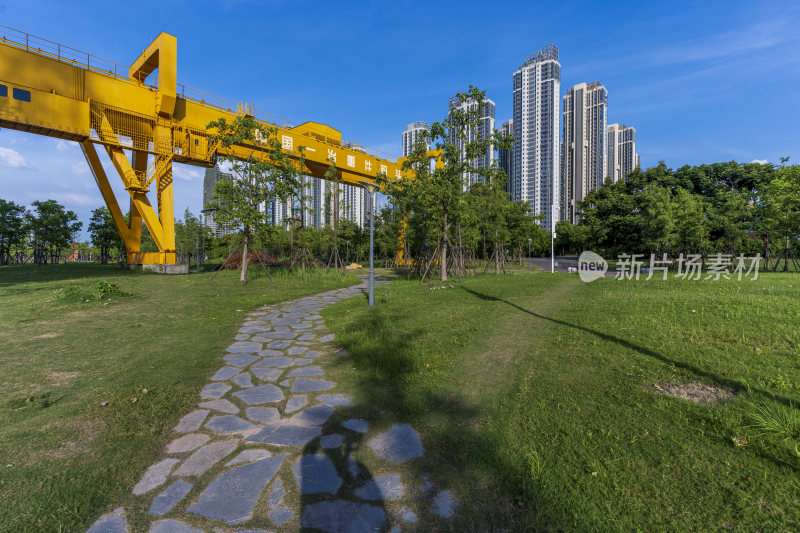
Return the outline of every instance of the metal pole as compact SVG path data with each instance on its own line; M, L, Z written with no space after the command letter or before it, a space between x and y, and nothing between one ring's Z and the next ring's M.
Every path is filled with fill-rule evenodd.
M529 238L528 240L529 246L528 262L529 264L529 272L531 269L531 240L533 240Z
M370 191L370 262L368 296L369 306L374 306L374 279L373 256L373 219L374 191Z
M551 273L555 272L554 267L554 244L555 230L553 222L553 204L551 204Z

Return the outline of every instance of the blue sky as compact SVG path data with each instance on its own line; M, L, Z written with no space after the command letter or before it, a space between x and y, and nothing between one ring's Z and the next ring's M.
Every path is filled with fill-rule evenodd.
M782 155L800 163L800 5L796 2L500 2L338 2L282 1L88 2L0 1L0 23L124 64L129 64L161 30L178 36L178 82L237 101L253 102L258 109L301 123L310 120L326 123L342 131L345 138L394 154L400 154L401 132L409 121L442 119L449 97L473 83L497 103L497 125L511 116L512 73L528 56L550 41L559 47L562 70L562 94L575 83L599 80L609 89L609 121L636 126L642 166L648 167L664 159L669 166L731 160L777 162ZM77 212L84 221L102 201L77 144L2 129L0 133L0 197L29 205L32 200L54 198ZM175 175L176 214L187 207L196 213L201 207L202 169L176 164ZM117 197L124 200L124 191L117 186Z

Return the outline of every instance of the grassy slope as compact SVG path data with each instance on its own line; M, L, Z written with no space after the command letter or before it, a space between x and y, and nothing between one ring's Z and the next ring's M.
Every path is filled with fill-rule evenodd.
M610 278L583 285L573 275L541 275L476 278L455 289L430 291L411 282L398 282L377 292L378 306L370 310L346 301L324 311L351 357L342 361L335 377L353 390L364 415L385 408L390 421L410 422L423 431L426 457L408 468L410 474L430 473L439 486L455 488L463 503L453 530L541 529L594 530L797 530L800 526L800 461L794 449L800 441L800 424L792 436L766 435L752 425L759 406L783 412L797 424L800 395L799 279L791 275L768 275L755 282L618 282ZM723 384L737 392L734 400L708 407L666 396L652 385L685 381ZM731 438L747 436L751 445L737 448Z
M284 275L271 282L260 276L242 288L235 272L223 272L211 283L208 275L168 276L138 273L100 266L64 265L52 267L0 267L0 388L3 392L0 406L0 531L83 531L102 512L115 504L127 504L131 498L129 490L163 447L178 419L191 409L211 373L218 369L223 348L230 343L245 313L255 307L356 283L356 278L337 274L309 279ZM108 295L112 301L96 301L93 286L102 281L113 283L134 298ZM56 297L58 289L66 289L67 296Z

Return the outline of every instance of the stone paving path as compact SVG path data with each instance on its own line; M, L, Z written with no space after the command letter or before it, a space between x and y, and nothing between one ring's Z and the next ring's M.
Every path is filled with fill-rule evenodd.
M418 512L429 512L448 519L456 512L457 502L450 490L440 490L424 476L420 483L421 489L410 495L399 473L371 477L349 453L351 443L363 440L374 455L390 467L423 456L424 450L418 433L408 424L396 424L382 432L371 432L369 422L353 418L335 427L327 423L337 408L351 406L351 399L324 376L325 359L347 355L333 348L334 335L327 332L318 311L331 304L364 292L364 285L338 290L251 311L223 358L225 363L201 392L197 408L184 416L175 428L176 438L168 444L164 454L146 471L132 493L149 501L149 533L262 533L310 528L328 532L392 531L415 528ZM87 533L130 533L123 507L100 517ZM410 504L391 514L383 504L388 500ZM328 455L338 452L345 455L338 468ZM354 479L361 485L348 490Z

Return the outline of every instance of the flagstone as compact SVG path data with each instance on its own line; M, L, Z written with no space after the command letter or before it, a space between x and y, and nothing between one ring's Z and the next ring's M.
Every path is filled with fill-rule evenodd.
M221 460L235 450L238 445L238 439L233 439L229 440L212 442L200 448L191 455L172 475L179 477L192 476L200 476Z
M157 487L165 483L167 477L175 464L179 463L179 459L167 458L149 467L141 479L133 489L133 495L139 495L144 494Z
M221 520L233 525L248 521L253 517L253 512L261 493L269 482L275 476L286 454L280 454L237 467L222 474L213 480L198 498L197 502L187 510L191 513L212 519Z
M176 453L184 453L193 450L206 443L211 438L208 435L200 433L193 433L191 434L185 435L171 442L167 447L167 453L173 454Z
M214 383L206 386L201 390L200 397L203 399L218 399L225 395L232 387L226 383Z
M273 407L249 407L245 412L247 417L257 422L264 424L268 424L280 419L280 414L277 408Z
M275 386L270 384L266 384L235 392L234 395L246 403L250 405L268 403L279 401L284 399L282 390Z
M249 436L245 439L250 442L258 442L283 446L304 446L309 442L321 434L321 428L312 426L304 426L272 424L265 426L261 431L254 435Z
M417 432L408 424L392 425L389 430L370 440L367 444L380 458L394 462L403 462L423 455L423 450L420 438Z
M218 399L199 403L198 406L204 409L208 409L217 411L229 414L234 414L239 412L239 409L236 405L229 401L224 399Z
M297 378L294 383L291 390L293 392L313 392L327 390L335 386L335 384L327 380L306 378Z
M256 352L262 349L261 343L240 341L241 342L235 342L229 346L228 346L226 350L233 353L248 352Z
M101 516L89 529L86 533L128 533L128 529L124 511L124 508L117 508L111 513Z
M161 516L173 509L175 505L183 499L193 487L193 485L182 480L178 480L152 500L148 513L155 516Z

